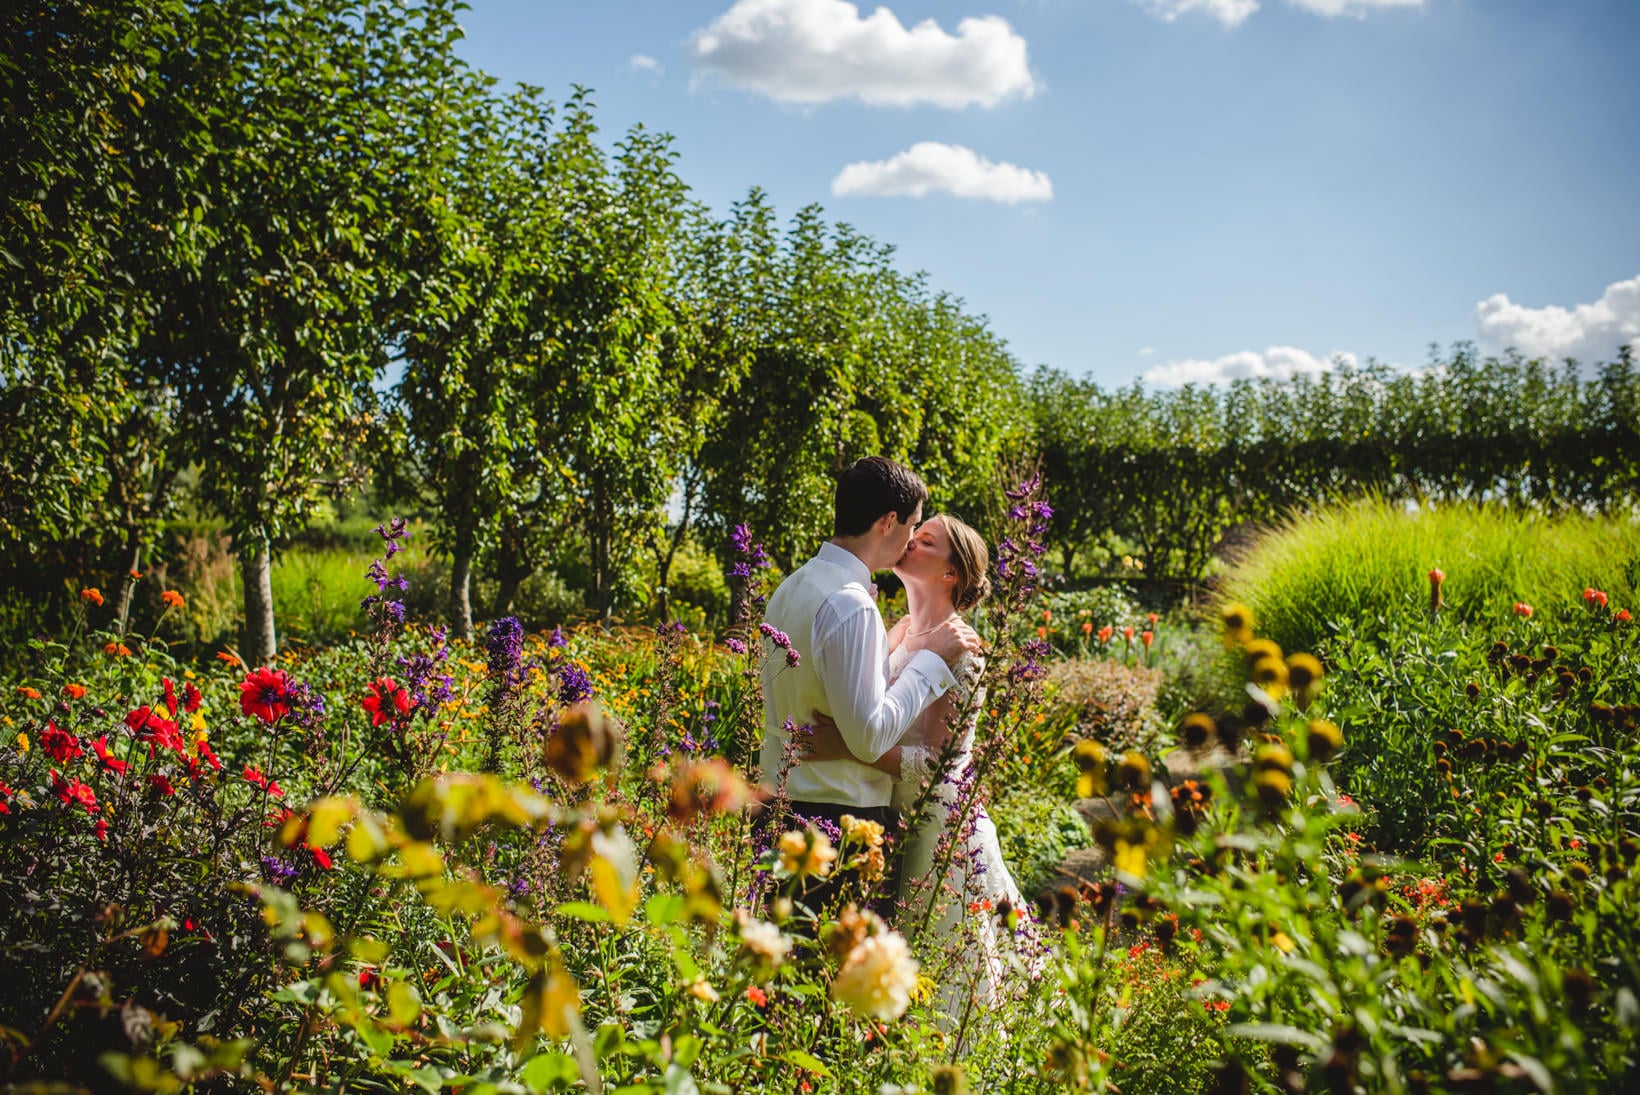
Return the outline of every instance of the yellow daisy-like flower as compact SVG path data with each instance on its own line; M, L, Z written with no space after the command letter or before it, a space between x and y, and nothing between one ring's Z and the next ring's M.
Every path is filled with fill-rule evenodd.
M1323 762L1343 747L1344 740L1341 730L1333 723L1327 720L1312 720L1307 727L1307 744L1310 757Z
M1103 745L1093 740L1084 740L1077 743L1072 752L1072 758L1079 772L1077 791L1078 797L1086 798L1106 792L1106 772L1109 754Z

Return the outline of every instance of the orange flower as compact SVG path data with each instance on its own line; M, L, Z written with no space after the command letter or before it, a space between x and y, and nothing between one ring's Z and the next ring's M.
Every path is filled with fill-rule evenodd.
M1092 633L1093 627L1091 621L1085 621L1082 625L1082 630L1085 635Z
M99 589L92 587L87 587L80 590L80 596L83 602L90 603L100 607L104 604L104 598Z
M111 656L125 657L130 656L132 652L125 644L113 641L109 641L103 648L105 653Z
M1530 618L1533 614L1533 610L1531 606L1523 602L1516 602L1514 605L1514 613L1525 618Z
M1150 648L1154 640L1154 632L1147 630L1140 635L1141 641L1146 649Z
M134 580L139 580L143 577L142 573L134 569L128 571L129 576Z
M1045 639L1047 636L1047 629L1044 627L1038 627L1036 630L1039 638Z
M38 690L28 686L20 686L17 690L20 695L29 700L37 700L43 697Z
M173 590L167 590L162 593L162 601L168 608L182 608L185 603L185 599L181 593Z
M217 659L226 663L231 667L238 667L243 664L240 659L234 654L225 651L216 653Z
M74 683L71 683L64 686L63 693L66 697L73 699L79 699L84 697L87 692L85 686Z

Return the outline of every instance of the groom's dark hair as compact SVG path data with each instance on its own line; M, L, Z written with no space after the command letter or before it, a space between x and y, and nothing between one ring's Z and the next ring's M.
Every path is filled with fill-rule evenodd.
M909 468L885 457L871 456L853 462L843 470L838 479L834 499L834 536L855 536L865 533L883 515L892 511L903 525L928 498L927 488L919 476Z

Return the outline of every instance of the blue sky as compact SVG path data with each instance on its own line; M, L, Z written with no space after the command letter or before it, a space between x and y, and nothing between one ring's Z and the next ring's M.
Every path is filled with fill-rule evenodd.
M1602 359L1640 336L1640 22L1639 0L893 0L879 8L834 0L471 0L462 55L506 83L529 81L561 100L575 83L591 87L609 140L636 122L676 135L681 176L717 210L761 185L785 218L808 202L898 248L901 261L986 316L1025 365L1047 364L1112 385L1287 373L1317 367L1338 352L1415 368L1427 362L1429 344L1471 339L1490 351L1514 344L1532 355Z

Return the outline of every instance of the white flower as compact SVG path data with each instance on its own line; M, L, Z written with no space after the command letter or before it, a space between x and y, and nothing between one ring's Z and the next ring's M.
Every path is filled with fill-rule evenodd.
M859 1017L881 1020L897 1020L908 1008L916 985L919 968L903 936L891 931L866 937L851 950L832 984L831 997L846 1006Z
M742 946L752 957L766 961L772 966L778 966L786 957L792 946L792 940L781 932L775 925L761 920L746 918L739 926Z

